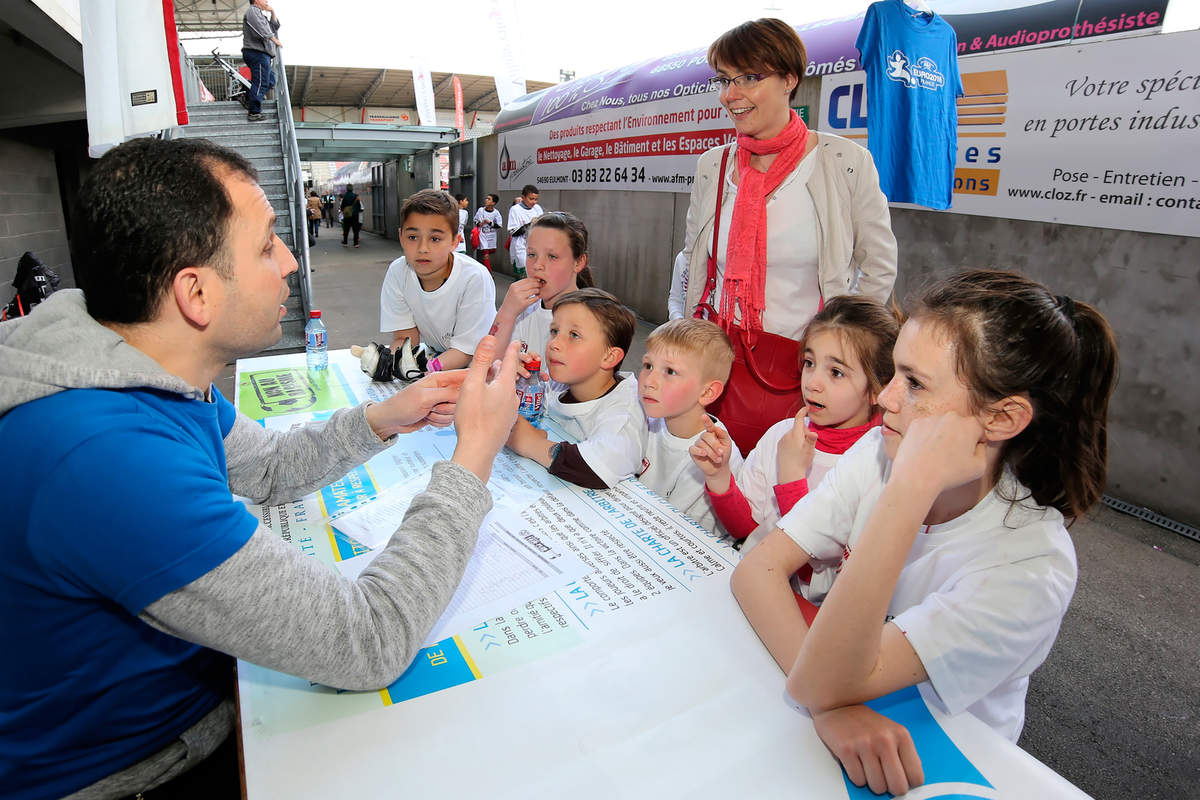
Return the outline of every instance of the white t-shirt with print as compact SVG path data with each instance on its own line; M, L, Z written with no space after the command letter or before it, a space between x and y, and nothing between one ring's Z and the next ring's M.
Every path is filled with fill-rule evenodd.
M794 428L794 417L788 417L775 424L765 432L755 447L745 459L740 471L735 472L737 484L750 505L754 519L760 522L746 540L741 551L743 556L766 537L776 527L780 514L774 488L779 484L778 445L781 439ZM806 476L810 492L816 487L825 475L837 462L841 455L815 450L813 462Z
M664 419L649 419L649 434L643 462L643 469L638 479L704 528L719 535L725 535L724 529L719 525L705 491L705 475L690 457L689 448L703 435L703 431L689 438L677 437L668 430ZM736 473L743 461L740 452L734 443L731 455L731 467ZM725 428L718 419L709 415L715 424Z
M474 224L480 228L480 249L497 249L497 231L504 224L501 212L495 208L490 212L484 207L479 207L474 216Z
M481 338L488 333L495 315L495 285L487 269L466 254L455 252L451 273L443 284L432 292L427 292L422 288L418 277L403 257L392 262L386 273L381 292L380 330L387 333L416 326L426 347L437 354L453 348L472 355Z
M456 252L467 252L466 235L466 225L469 218L469 212L465 209L459 208L458 212L459 216L459 225L458 232L460 236L460 240L455 247Z
M519 202L511 207L508 218L507 229L510 233L545 213L539 203L530 208L526 208L523 203ZM524 267L526 256L527 229L525 233L519 236L513 235L510 249L510 254L514 263Z
M547 409L552 419L567 433L577 441L580 454L593 472L609 486L637 473L640 469L647 436L647 425L637 389L637 381L631 375L622 375L618 384L607 394L594 400L574 403L562 403L561 393L555 392L548 398Z
M995 488L967 513L946 523L921 528L900 574L888 611L889 619L903 632L922 662L936 697L950 715L969 711L1015 743L1023 726L1029 675L1047 658L1076 586L1077 568L1074 547L1058 510L1035 505L1031 498L1014 505L1009 498L1029 495L1007 468ZM780 521L778 526L818 562L837 563L847 547L851 553L886 483L891 467L879 428L867 433L841 457L833 471Z
M523 344L523 351L536 353L544 359L546 355L546 350L549 340L549 331L552 320L552 310L543 307L539 299L521 312L514 323L513 340L520 340Z

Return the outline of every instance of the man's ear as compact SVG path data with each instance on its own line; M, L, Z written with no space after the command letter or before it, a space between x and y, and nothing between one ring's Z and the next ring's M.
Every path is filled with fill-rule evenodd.
M698 401L701 406L706 406L719 398L723 391L725 383L715 379L707 382L700 395Z
M1033 417L1032 405L1028 398L1020 395L1012 395L992 404L982 412L985 431L985 439L989 442L997 442L1012 439L1028 427Z
M207 267L184 267L177 272L171 284L172 299L181 316L197 327L202 328L206 327L212 322L214 311L213 283L220 279L215 270Z
M608 350L605 354L601 362L601 367L605 369L615 369L617 365L621 363L625 356L625 352L622 348L614 346L610 346Z

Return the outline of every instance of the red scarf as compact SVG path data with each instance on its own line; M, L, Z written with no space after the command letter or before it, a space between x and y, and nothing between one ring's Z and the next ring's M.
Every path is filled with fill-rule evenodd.
M826 453L840 455L850 448L860 438L873 428L882 424L881 414L876 414L868 423L856 427L840 429L820 425L809 420L808 428L819 435L815 445L816 449Z
M737 136L737 160L739 183L728 238L720 312L721 322L729 329L734 328L735 310L741 311L741 328L754 331L762 330L762 315L765 308L765 286L767 223L767 199L804 157L809 130L795 112L791 110L789 123L778 136L763 140L744 135ZM751 155L778 154L765 173L750 166Z

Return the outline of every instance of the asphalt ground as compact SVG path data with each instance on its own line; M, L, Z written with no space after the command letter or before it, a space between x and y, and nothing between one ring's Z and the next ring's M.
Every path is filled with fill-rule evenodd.
M1100 505L1071 528L1078 556L1080 581L1049 660L1031 677L1026 724L1019 745L1093 797L1175 800L1200 797L1200 627L1200 543ZM330 350L379 340L379 291L388 265L402 254L399 243L364 232L360 249L341 247L339 228L323 228L312 253L314 295L328 329ZM641 321L625 366L639 363L652 323ZM233 396L233 366L224 371L217 386L229 397ZM512 278L495 274L499 303Z

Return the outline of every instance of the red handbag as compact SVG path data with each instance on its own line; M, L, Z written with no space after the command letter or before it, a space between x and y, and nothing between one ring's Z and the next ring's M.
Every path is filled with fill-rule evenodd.
M747 330L733 323L723 324L716 309L710 304L710 298L716 287L716 260L724 180L729 152L728 147L723 153L717 188L717 210L714 221L713 242L707 265L708 273L703 293L694 316L714 321L727 331L733 345L734 359L729 379L721 396L706 409L719 418L744 457L751 451L768 428L780 420L794 416L802 405L800 361L800 342L761 330Z
M470 244L473 249L480 249L480 240L481 235L479 226L477 225L472 228L470 235Z

